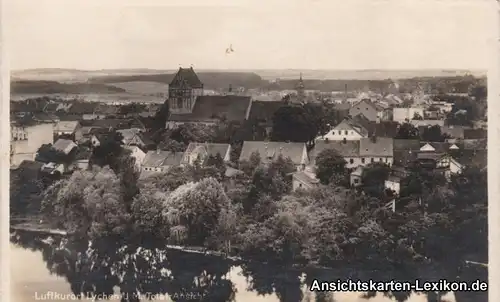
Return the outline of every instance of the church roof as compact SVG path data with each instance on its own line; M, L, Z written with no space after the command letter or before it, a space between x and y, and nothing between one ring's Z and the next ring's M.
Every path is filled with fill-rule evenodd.
M170 84L170 86L177 87L181 86L186 85L192 88L202 88L203 86L202 82L200 80L192 67L188 68L179 68L178 72L176 74Z
M251 103L251 98L244 96L226 95L228 96L202 96L198 97L193 108L192 113L188 114L171 114L169 121L205 121L225 118L229 121L244 121L247 117L247 112Z

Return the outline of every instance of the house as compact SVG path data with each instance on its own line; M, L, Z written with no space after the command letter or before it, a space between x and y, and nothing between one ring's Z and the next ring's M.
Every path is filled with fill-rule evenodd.
M40 172L52 175L59 175L59 176L67 172L67 170L64 164L60 164L52 162L51 162L43 164Z
M87 120L102 119L106 117L104 114L98 114L96 113L98 106L99 108L99 103L97 102L85 102L79 101L81 102L76 102L72 103L71 107L68 108L67 113L71 115L80 115L83 120Z
M401 139L393 139L393 165L402 167L406 167L410 165L417 160L417 156L420 150L421 145L419 140Z
M10 156L10 164L12 168L17 167L23 160L35 160L36 154L39 148L45 144L53 144L53 129L54 125L45 123L39 124L31 124L27 125L18 123L14 120L11 125Z
M317 138L317 140L326 140L337 141L348 140L346 141L358 140L364 137L369 137L369 130L372 126L369 120L363 115L356 115L358 116L351 117L346 118L324 135Z
M353 117L362 114L370 121L371 121L375 122L379 120L379 114L377 109L370 99L362 99L362 100L354 104L353 105L349 110L349 115Z
M143 139L143 137L139 131L135 129L124 129L120 130L116 131L121 134L123 136L122 143L126 146L139 146L140 148L144 148L146 147L146 143Z
M106 129L92 129L91 131L90 144L91 146L96 147L100 146L102 143L112 138L116 133L109 131Z
M249 160L252 153L259 153L262 163L268 164L276 160L280 155L284 158L290 158L295 165L298 171L302 171L309 162L306 146L304 143L286 142L250 141L244 141L239 159L239 162Z
M180 68L169 85L169 96L168 100L169 108L171 113L166 124L167 129L174 128L181 124L188 123L192 123L215 124L218 120L223 119L230 121L243 121L248 119L252 102L251 98L246 96L228 95L204 95L203 90L203 84L198 77L192 68Z
M441 127L441 132L442 134L446 134L450 136L450 138L459 139L464 139L465 131L467 129L469 129L469 127L460 126L448 125L450 126L445 126Z
M413 126L417 128L422 126L427 127L437 126L442 127L444 126L444 120L411 120L410 122Z
M362 166L358 166L355 170L350 173L350 186L353 187L357 187L361 185L362 183L362 177L364 169L364 167Z
M73 150L73 149L77 148L77 146L72 140L64 139L58 139L53 145L52 147L56 150L65 154L66 155L70 154Z
M421 146L419 150L422 152L427 152L444 153L448 152L451 149L459 149L457 145L455 144L450 143L446 142L420 142Z
M362 138L360 141L359 152L359 156L361 159L361 164L364 165L370 163L379 162L384 163L390 167L393 163L393 138L379 137L374 136L369 138Z
M487 150L487 139L464 139L457 143L462 149L467 150Z
M391 169L390 173L388 177L384 182L384 185L386 189L390 190L395 194L399 195L401 188L401 181L408 176L409 176L409 171L407 171L405 167L399 166L392 166Z
M31 114L31 118L36 122L43 123L56 123L60 121L59 117L57 115L49 113L41 112L36 112Z
M399 195L401 188L401 180L403 180L399 177L394 175L389 175L387 179L384 181L384 185L385 189L390 190L395 194Z
M292 175L292 187L293 191L300 189L303 190L309 190L315 188L319 185L319 181L316 177L315 173L306 169L307 170L295 172Z
M337 151L338 154L343 157L346 162L347 162L346 167L349 168L354 168L361 165L361 160L359 157L359 151L360 141L345 141L317 141L314 147L309 154L310 162L311 166L316 166L316 159L319 154L323 151L327 149L331 149Z
M82 128L79 122L77 121L60 121L54 125L54 136L56 136L67 135L72 137L74 141L78 141L83 137Z
M74 166L76 169L85 170L89 168L89 164L92 153L90 149L88 148L79 147L76 153L75 157Z
M417 116L421 118L425 117L424 116L424 108L420 107L411 107L407 108L393 108L393 121L395 121L399 123L402 123L413 120L413 118Z
M463 170L466 167L463 165L449 154L445 154L440 158L438 159L436 164L438 168L441 168L445 170L444 174L447 179L449 179L451 175L456 174L460 174Z
M126 146L124 148L130 151L130 156L135 159L135 162L136 166L139 171L141 170L142 164L146 156L146 154L142 149L137 146Z
M184 153L182 158L181 165L190 165L194 164L196 160L200 160L201 163L205 163L207 159L211 156L215 157L218 154L222 159L226 163L230 161L230 155L231 147L229 144L209 143L190 143L186 149Z
M464 132L464 139L487 139L488 135L487 134L487 130L485 129L465 129Z
M141 176L146 176L156 172L166 172L170 168L175 166L179 166L181 162L183 154L179 152L164 151L159 149L155 151L148 151L145 156L141 164L142 169Z

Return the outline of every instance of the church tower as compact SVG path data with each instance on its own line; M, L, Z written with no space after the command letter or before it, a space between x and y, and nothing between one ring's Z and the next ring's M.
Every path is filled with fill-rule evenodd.
M300 76L299 81L296 88L298 101L302 103L304 103L306 102L305 95L305 88L302 76L302 73L300 73Z
M191 113L195 104L197 97L203 95L203 84L198 77L192 67L188 68L180 68L169 85L168 98L170 112L174 114L187 114Z

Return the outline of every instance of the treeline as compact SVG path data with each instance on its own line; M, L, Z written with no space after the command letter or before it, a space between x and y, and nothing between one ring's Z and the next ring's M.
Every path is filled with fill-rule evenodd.
M258 75L254 73L242 72L198 72L197 74L200 80L204 85L205 88L210 89L216 89L227 88L231 85L233 87L258 88L267 82ZM154 74L138 75L116 76L106 76L90 78L89 82L93 83L108 84L124 82L146 81L170 84L176 73L170 74Z
M11 94L51 94L64 93L73 94L96 93L123 93L127 91L121 88L98 83L62 83L55 81L30 81L24 80L22 81L15 81L11 82Z

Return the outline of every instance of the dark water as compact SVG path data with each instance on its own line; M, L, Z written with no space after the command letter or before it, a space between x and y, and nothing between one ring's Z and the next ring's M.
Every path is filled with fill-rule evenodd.
M300 302L304 301L319 302L406 301L411 302L464 301L479 302L488 300L486 294L440 293L412 293L404 292L386 293L338 292L317 294L309 291L308 286L314 278L329 280L353 278L379 278L380 280L404 278L404 274L398 275L388 271L347 272L343 270L305 272L250 263L238 263L218 257L187 253L173 250L167 251L140 248L131 250L119 249L110 250L91 248L59 238L37 238L22 236L14 236L11 240L11 292L12 302L77 300L76 294L85 293L89 296L98 297L108 294L113 301L138 301L139 294L142 302L150 298L157 301L208 301L212 302L239 301L246 302L261 301ZM428 275L438 278L435 271ZM424 278L421 272L414 272Z

